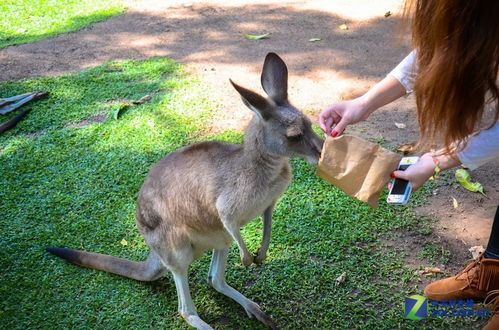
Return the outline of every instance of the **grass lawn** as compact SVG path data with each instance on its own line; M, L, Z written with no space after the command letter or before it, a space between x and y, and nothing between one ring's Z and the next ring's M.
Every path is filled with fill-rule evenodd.
M72 265L45 252L45 246L69 247L140 260L146 257L148 250L134 223L135 199L148 170L167 153L186 144L204 139L241 140L241 133L228 131L216 136L207 136L203 133L217 103L209 97L209 89L183 72L181 67L165 58L107 64L72 75L0 83L0 95L14 95L38 89L51 91L50 97L32 104L33 111L13 130L0 137L0 266L2 270L0 285L0 328L11 329L44 328L100 328L105 329L188 328L178 313L175 287L170 274L150 284ZM264 264L246 269L241 265L235 243L230 254L227 275L228 282L262 307L280 327L289 329L332 328L390 329L399 328L471 328L476 322L469 318L429 318L423 321L404 320L403 310L404 296L422 293L414 286L418 278L404 263L404 252L409 246L387 248L382 239L403 231L428 233L428 220L415 218L410 207L422 202L425 192L418 193L409 206L398 208L382 203L376 211L350 198L314 175L314 168L301 160L292 160L295 178L275 209L273 232L268 258ZM265 327L249 318L240 306L212 289L205 283L210 259L207 255L192 265L190 272L191 291L200 316L214 327L228 329L252 329ZM261 237L261 221L254 221L244 228L243 237L253 252L258 248ZM127 100L136 100L147 94L155 96L147 103L126 109L116 121L113 115ZM337 287L334 280L344 272L348 273L346 281ZM424 250L420 255L435 254ZM119 244L124 238L128 245Z
M104 20L112 16L123 13L125 9L124 4L124 0L87 0L83 1L77 0L5 0L0 2L0 48L12 45L31 42L67 32L74 31L87 26L92 23Z

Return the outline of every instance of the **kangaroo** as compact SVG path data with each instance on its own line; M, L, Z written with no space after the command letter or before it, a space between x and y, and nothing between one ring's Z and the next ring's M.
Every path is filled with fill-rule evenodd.
M235 240L239 248L241 261L245 266L262 263L266 256L270 241L272 213L275 204L292 179L289 157L301 157L317 165L324 141L312 130L310 120L288 102L287 85L288 73L286 65L278 55L270 52L265 59L261 77L261 83L268 99L229 80L241 97L244 104L255 113L245 132L243 145L215 142L203 142L187 146L169 154L152 168L139 192L136 211L136 224L151 250L145 262L137 262L101 254L63 248L47 247L47 251L80 266L106 271L142 281L152 281L158 279L168 271L172 273L177 291L179 312L188 324L199 329L213 329L198 316L190 294L188 283L188 266L209 250L213 251L208 277L208 282L214 289L238 302L245 310L250 318L254 317L271 328L277 328L271 318L261 310L259 306L225 282L225 272L230 244ZM240 228L263 213L263 235L261 247L254 256L247 248L240 234Z

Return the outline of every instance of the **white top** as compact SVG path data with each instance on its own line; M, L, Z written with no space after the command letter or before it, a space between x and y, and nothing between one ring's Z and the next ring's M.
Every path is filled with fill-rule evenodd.
M477 134L473 135L469 138L468 142L464 149L458 152L458 157L464 166L472 170L499 156L499 122L498 122L488 130L483 130ZM412 92L414 80L417 74L417 67L415 61L416 51L414 50L402 60L389 74L396 78L404 87L408 93Z

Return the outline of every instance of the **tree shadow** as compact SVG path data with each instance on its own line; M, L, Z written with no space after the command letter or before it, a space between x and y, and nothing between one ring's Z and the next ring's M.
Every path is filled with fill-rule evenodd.
M352 76L380 77L390 70L407 52L407 48L394 42L394 27L401 21L398 16L384 17L380 12L380 17L365 21L355 21L326 11L298 9L272 5L220 6L197 4L186 7L173 7L164 12L153 13L132 11L76 32L63 35L33 43L0 50L0 80L5 80L74 71L108 60L115 60L145 58L155 55L167 56L180 62L198 64L209 63L238 66L249 65L257 72L260 68L260 63L265 54L271 50L291 59L291 68L294 74L307 76L312 71L337 71ZM243 38L243 34L257 34L271 32L270 38L256 41ZM343 22L349 26L348 30L338 29ZM312 37L322 38L317 42L309 42ZM83 20L77 16L74 21Z

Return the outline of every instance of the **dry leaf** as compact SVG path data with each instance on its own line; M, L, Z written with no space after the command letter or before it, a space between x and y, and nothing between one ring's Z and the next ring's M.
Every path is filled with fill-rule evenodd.
M426 267L424 268L426 269L417 271L413 274L418 275L428 275L438 273L443 273L441 269L436 267Z
M386 17L388 17L392 15L391 11L387 11L384 15Z
M395 122L395 126L400 129L404 129L406 128L406 124L402 123L399 123Z
M120 242L120 244L124 246L128 245L128 242L124 239L123 238Z
M139 100L131 102L135 105L139 105L144 103L152 99L153 95L146 95L142 97Z
M348 30L348 26L345 24L343 24L339 26L339 29L342 30Z
M344 272L336 279L335 284L335 286L338 286L345 281L346 277L346 272Z
M470 248L469 249L469 250L472 254L473 259L475 259L476 260L480 255L481 254L485 251L484 247L480 245L481 246L474 246Z
M404 154L405 155L414 153L414 149L415 149L416 142L411 143L403 144L397 147L396 150L400 152L403 152Z
M453 202L453 206L454 208L458 208L459 205L457 200L453 197L452 198Z

